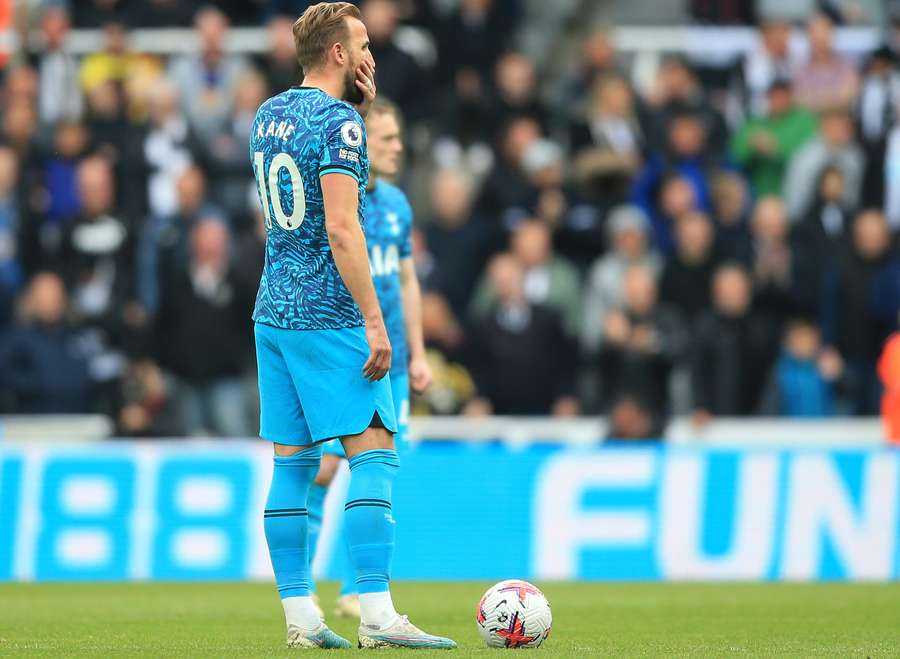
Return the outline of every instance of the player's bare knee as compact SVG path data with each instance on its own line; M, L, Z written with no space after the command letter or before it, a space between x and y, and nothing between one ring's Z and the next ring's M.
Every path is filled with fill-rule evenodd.
M344 448L345 453L348 459L366 451L375 450L393 450L395 447L393 433L383 427L369 427L364 432L357 435L345 437L341 440Z
M306 445L297 446L274 443L274 451L277 456L284 457L288 457L310 448L310 446Z
M322 458L319 470L314 480L315 484L325 487L330 485L334 478L340 463L341 458L335 455L329 454L325 454Z

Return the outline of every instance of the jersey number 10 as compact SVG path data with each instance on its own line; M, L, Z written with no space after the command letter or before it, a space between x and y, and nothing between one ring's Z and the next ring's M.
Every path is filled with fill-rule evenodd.
M306 204L302 178L295 160L287 153L279 153L272 158L267 177L264 170L264 152L255 152L254 159L255 172L267 230L272 228L272 220L269 208L270 202L276 220L282 228L289 231L297 229L303 222ZM280 189L280 177L282 169L287 170L290 177L293 200L293 210L290 216L286 215L281 202Z

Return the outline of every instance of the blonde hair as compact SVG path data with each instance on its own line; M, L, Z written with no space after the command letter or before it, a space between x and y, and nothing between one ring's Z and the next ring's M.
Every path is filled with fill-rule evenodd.
M361 19L361 13L356 6L347 2L321 2L307 8L293 24L293 32L296 52L299 63L304 73L325 63L328 51L334 43L341 42L349 37L349 32L345 18Z

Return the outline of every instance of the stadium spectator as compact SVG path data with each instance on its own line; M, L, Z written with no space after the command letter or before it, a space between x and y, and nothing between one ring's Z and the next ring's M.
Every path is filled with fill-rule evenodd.
M527 207L533 192L523 168L523 159L528 147L542 136L540 125L531 117L518 117L511 120L502 132L497 162L484 183L477 205L480 212L486 216L496 218L498 232L508 232L514 229L516 224L523 219L521 208Z
M247 230L239 232L233 235L233 259L236 274L247 287L254 289L258 287L264 265L267 236L267 231L261 205L255 204L251 219L251 224Z
M623 304L606 315L603 328L604 336L598 359L599 372L602 382L603 398L614 406L624 399L633 399L653 416L653 428L662 428L669 409L668 391L670 374L674 365L683 355L687 342L687 337L677 313L659 306L655 272L646 267L634 266L626 271L623 280Z
M66 229L63 239L59 263L72 290L73 309L83 318L114 317L125 301L132 299L133 231L117 215L115 208L116 183L111 165L106 159L98 156L91 156L80 163L77 170L79 209L78 215Z
M159 285L165 274L173 270L186 267L188 261L190 233L199 221L209 219L225 222L226 218L221 210L207 200L207 180L202 170L196 166L189 166L177 179L177 206L174 215L151 217L141 238L138 268L139 285L139 299L149 313L154 313L159 304Z
M833 47L833 22L826 14L817 14L807 22L807 34L810 50L808 61L797 69L793 79L798 105L814 111L822 111L834 108L849 108L853 103L858 88L858 75L853 66L836 53Z
M51 125L63 119L75 120L79 118L82 111L82 99L78 79L78 64L76 58L68 49L67 39L70 29L70 18L64 5L47 5L42 14L40 26L43 39L41 51L36 64L39 76L39 116L41 121Z
M497 293L498 303L489 316L474 324L468 333L469 355L468 364L474 376L482 406L497 414L539 415L551 413L558 416L570 416L578 413L580 407L575 395L575 351L571 341L566 336L562 321L555 312L543 306L529 303L525 291L524 271L516 258L508 254L499 254L492 259L489 269L492 286Z
M689 179L673 171L659 181L654 195L648 186L647 195L641 194L637 197L637 207L641 209L650 220L653 247L667 257L674 247L672 239L672 229L678 218L689 212L700 208L696 191Z
M758 412L763 391L777 346L777 332L771 319L754 311L752 307L752 285L750 277L743 266L727 263L720 266L714 274L712 288L713 306L701 316L694 331L691 361L691 373L695 424L701 427L714 416L748 416Z
M632 267L641 266L657 273L662 269L662 261L658 254L651 249L649 243L649 223L639 208L631 206L619 206L611 212L606 223L609 236L610 251L596 260L588 272L583 303L582 325L580 336L582 349L589 354L595 353L601 345L606 315L610 309L621 306L624 293L621 282L625 272Z
M883 203L886 215L893 231L900 229L900 126L894 126L890 131L887 141L883 170L885 190Z
M483 175L493 166L495 158L490 141L491 109L485 83L473 68L463 68L456 72L452 87L440 93L437 99L435 128L437 135L433 147L433 156L439 167L467 169L478 175Z
M85 155L88 136L83 124L77 122L63 121L57 124L54 136L54 153L44 159L32 158L19 162L37 165L30 176L32 185L25 184L28 189L19 193L34 216L20 226L22 259L28 272L35 272L39 269L56 267L65 228L79 213L79 203L77 185L77 168L81 158ZM21 159L21 152L12 145L14 151ZM23 178L30 175L26 172L22 172Z
M122 20L124 13L125 0L84 0L73 4L72 11L72 24L78 28L99 28L108 24L113 21Z
M425 233L428 249L434 260L434 269L430 285L446 297L455 315L460 317L465 315L469 299L488 254L490 234L485 223L472 213L473 193L471 181L457 171L441 170L434 175L431 185L432 213L426 226Z
M275 15L267 22L268 38L268 48L265 53L258 57L256 61L257 68L266 78L268 89L274 94L279 93L293 86L299 85L303 81L296 53L292 30L293 19L286 15Z
M578 272L570 261L553 253L550 228L539 219L530 219L521 223L512 235L510 242L510 252L523 271L523 290L527 302L554 310L559 316L567 333L574 336L579 329L581 312L580 283ZM493 313L500 299L501 291L495 287L497 279L488 271L475 292L471 307L471 317L477 321Z
M197 12L194 21L194 28L200 41L200 53L179 56L170 64L169 75L178 87L187 117L192 127L204 141L212 139L224 125L231 110L236 86L248 64L242 56L226 54L224 47L224 40L229 28L229 21L225 14L213 6L207 6Z
M708 216L701 212L695 211L685 214L678 222L675 233L676 248L672 255L665 263L660 280L659 294L661 302L678 311L684 321L691 325L711 304L711 283L717 260L714 248L714 228Z
M22 414L83 413L92 411L93 389L89 373L88 359L79 340L80 328L69 320L67 297L62 279L56 274L43 272L36 275L29 284L23 302L22 317L0 341L0 389L5 389L11 398L11 411Z
M853 211L845 204L845 178L843 173L838 167L828 166L822 172L817 185L816 196L810 209L804 218L795 228L796 233L824 264L833 263L838 253L842 250L850 231Z
M37 105L39 92L39 79L36 71L33 67L23 64L18 65L7 65L2 83L2 99L6 108L20 104L32 107Z
M142 154L142 137L140 132L135 130L127 115L126 100L121 86L111 80L93 87L87 96L86 126L91 138L94 153L101 154L113 164L119 185L116 204L123 215L132 225L146 214L146 187L144 183L146 176Z
M20 255L20 235L23 229L22 224L21 202L18 195L19 163L13 150L6 146L0 146L0 333L7 327L12 318L15 297L24 280L24 271Z
M843 176L839 169L828 167L823 173L819 183L819 190L814 205L804 220L793 228L791 238L796 283L794 287L795 301L805 313L817 315L821 312L826 279L837 266L840 258L845 250L852 223L852 214L843 204Z
M220 131L207 142L203 153L205 169L211 184L210 195L235 223L236 227L242 224L249 225L248 199L252 200L253 208L257 206L257 193L247 162L247 146L257 109L270 96L264 77L255 71L248 70L238 78L232 110L227 121Z
M690 0L689 5L690 14L694 21L701 24L710 24L719 26L728 25L752 25L756 23L755 0L736 0L729 2L720 2L716 0Z
M446 299L437 292L425 292L422 299L423 333L428 363L432 373L432 384L421 397L413 397L412 406L414 411L438 414L459 414L475 395L475 384L470 373L464 365L466 358L466 334L454 315Z
M506 124L514 118L527 117L535 120L545 132L549 123L549 111L537 96L536 74L533 62L523 53L513 51L503 54L497 62L494 73L494 94L492 100L491 122L492 122L491 138L495 139Z
M617 54L612 33L607 29L599 29L592 32L584 41L581 47L581 55L575 72L564 83L564 98L568 107L572 107L577 111L583 109L579 106L588 102L595 91L599 82L606 77L618 77L621 73L617 60Z
M820 119L819 134L796 151L789 162L783 185L783 192L790 218L795 222L803 218L812 206L818 180L825 168L830 165L840 169L844 177L844 190L843 201L849 208L857 208L864 170L865 158L863 151L855 141L852 119L846 110L839 109L826 111Z
M33 166L37 166L38 155L36 147L36 141L38 124L34 108L30 103L24 100L14 100L5 109L2 116L2 127L0 127L0 136L4 142L13 147L21 159Z
M131 51L128 46L128 33L125 24L117 20L110 20L103 23L105 43L103 49L92 53L84 58L80 65L79 80L84 93L89 94L99 86L112 82L125 91L131 86L143 85L161 74L161 64L156 58Z
M167 217L176 212L178 205L178 179L194 159L194 154L200 152L200 145L182 111L177 86L164 78L154 84L149 108L150 120L143 141L143 155L147 176L147 196L150 215L154 217Z
M895 328L900 305L900 258L897 254L888 226L882 213L876 210L865 210L858 215L852 225L851 242L841 255L838 266L829 276L823 313L824 317L823 334L827 345L835 347L846 362L848 380L847 385L852 414L877 414L880 395L880 387L875 368L883 343Z
M860 143L865 153L866 166L862 184L861 201L864 206L878 206L885 202L885 163L887 143L891 128L895 124L900 103L900 73L896 69L896 60L889 48L883 46L869 55L864 67L859 96L856 106L857 128Z
M724 259L741 260L746 253L749 239L748 219L753 207L753 200L745 180L738 171L722 170L715 174L711 179L712 209L711 219L715 222L716 251Z
M612 445L621 444L632 444L636 442L645 442L649 440L660 440L663 436L664 428L658 425L659 419L638 400L632 397L622 397L612 406L608 413L609 425L606 437L606 444Z
M635 111L632 91L626 80L619 77L610 77L597 80L584 119L572 122L569 129L569 139L574 158L572 175L591 200L605 204L614 204L626 201L630 183L642 163L643 134Z
M516 0L461 0L453 11L436 26L436 38L438 46L438 66L436 73L439 82L449 83L460 69L468 68L478 73L482 82L488 82L494 65L500 54L504 51L511 36L511 28L516 22Z
M794 107L790 84L783 80L775 80L766 94L767 102L765 115L749 119L734 136L731 143L731 152L734 160L748 176L755 194L761 196L780 193L787 165L794 153L816 133L816 119L809 111Z
M78 212L77 171L79 163L87 153L89 142L89 135L84 123L66 120L58 123L54 137L54 154L44 160L43 182L47 191L46 223L64 225L71 221Z
M671 222L695 206L705 211L711 208L711 184L713 175L722 168L722 163L708 152L707 134L700 116L692 111L685 111L672 117L668 129L668 147L665 155L656 154L650 158L636 179L632 196L633 200L645 210L653 224L657 248L665 254L671 253L673 247ZM689 206L686 199L676 202L665 197L673 192L667 190L669 180L675 175L690 186L693 202ZM680 200L686 193L677 193ZM676 208L666 208L673 202Z
M160 365L176 377L176 395L183 424L189 434L211 433L231 437L244 437L251 434L243 379L253 355L250 318L255 294L237 275L231 261L229 232L222 223L214 220L200 220L190 233L190 260L186 267L175 267L165 272L156 322L157 353Z
M564 167L564 151L558 144L549 140L541 139L534 141L526 150L521 164L531 190L531 199L523 214L524 218L532 216L542 221L552 230L554 245L561 255L567 257L583 271L603 248L605 242L599 209L593 204L587 202L577 190L566 182Z
M754 209L751 225L751 239L748 243L749 251L746 265L750 271L754 293L754 306L757 311L769 314L776 319L786 317L795 307L796 302L794 294L796 284L795 268L799 266L797 256L792 250L789 234L789 223L784 205L780 197L771 196L760 199Z
M765 21L760 28L759 43L745 58L741 68L741 72L751 115L762 116L769 110L767 97L773 84L778 80L787 80L794 71L798 63L798 54L791 49L791 24L787 21L772 18Z
M157 365L149 359L140 359L129 365L125 370L119 384L118 409L116 428L116 436L139 437L166 437L183 435L187 430L180 423L172 388Z
M659 154L669 153L672 148L672 130L670 124L674 119L692 114L701 126L701 131L704 136L704 147L713 159L719 156L727 145L727 128L723 116L711 104L695 73L684 58L672 56L666 59L663 63L654 86L647 95L649 107L645 124L648 128L648 141L653 151ZM672 154L676 158L681 155L676 148Z
M398 46L395 39L399 18L397 3L392 0L366 0L362 5L363 21L366 25L370 41L370 50L377 64L378 93L392 100L399 105L406 119L412 123L427 116L431 109L426 102L430 97L425 86L428 77L413 57Z
M823 348L820 330L813 321L800 317L790 319L785 328L780 356L774 365L770 395L773 399L762 407L766 413L790 417L826 417L834 415L837 411L836 391L843 374L843 361L835 350Z
M134 25L148 28L157 27L185 27L189 26L197 8L200 3L182 0L140 0L142 1L129 3L127 15L130 23Z

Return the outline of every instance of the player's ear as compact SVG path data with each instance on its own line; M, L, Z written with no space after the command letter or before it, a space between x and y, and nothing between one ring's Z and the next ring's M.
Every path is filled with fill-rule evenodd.
M347 57L347 52L342 43L337 41L332 47L332 53L334 56L336 61L339 65L343 65Z

